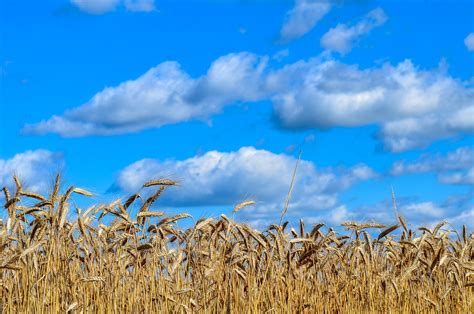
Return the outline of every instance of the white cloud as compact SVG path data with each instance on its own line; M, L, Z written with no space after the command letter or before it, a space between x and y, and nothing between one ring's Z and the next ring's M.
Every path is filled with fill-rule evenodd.
M423 202L419 203L415 203L409 204L403 207L403 211L409 215L420 215L438 218L442 217L444 213L443 209L442 209L433 203L431 202Z
M472 191L468 194L461 197L455 197L439 204L437 204L430 202L421 202L408 204L401 209L408 221L412 223L416 226L422 225L431 227L444 220L448 221L450 224L447 229L453 227L458 230L465 224L471 229L474 227L474 221L473 217L474 211L474 207L472 201Z
M128 192L136 192L144 182L150 179L164 177L180 180L180 187L169 189L160 199L161 204L172 206L234 205L242 200L250 198L257 202L257 206L245 209L238 213L247 220L260 220L270 217L274 220L281 212L288 191L296 161L294 157L283 154L275 154L265 150L259 150L252 147L244 147L235 152L225 152L211 151L202 155L183 160L169 160L161 161L153 159L143 159L130 165L120 172L115 185L121 190ZM339 193L347 189L357 182L374 178L376 174L372 169L362 164L347 168L317 168L312 162L303 160L300 163L293 194L289 209L289 215L297 213L308 217L312 211L332 208L337 205Z
M284 59L289 56L289 49L283 49L275 53L272 57L272 59L278 61L276 62L280 62Z
M291 10L287 12L280 34L280 39L285 42L301 37L312 29L320 19L326 15L330 11L331 7L329 1L323 0L296 0L295 5Z
M313 224L320 223L324 223L330 226L334 227L338 226L344 222L353 220L357 215L349 210L345 205L340 205L327 211L326 211L324 215L313 216L308 218L308 223Z
M272 100L275 119L280 126L289 129L306 129L376 125L380 127L379 136L384 143L385 149L396 152L425 147L437 140L474 133L474 87L450 76L441 68L430 70L419 69L408 59L396 65L386 64L377 67L361 69L356 65L345 64L327 56L313 58L307 61L302 60L275 70L267 68L268 56L261 57L247 52L225 55L214 61L204 75L194 78L181 69L177 62L164 62L153 68L135 80L126 81L115 87L109 87L98 93L87 103L35 124L25 126L24 132L34 134L57 133L65 137L120 134L193 120L206 120L222 111L222 107L238 102Z
M347 24L338 24L335 28L331 28L328 32L324 34L320 41L323 47L329 50L336 51L342 54L348 53L351 50L354 43L359 37L369 32L374 28L380 26L386 22L387 18L386 14L380 7L371 11L356 24L352 26L348 26Z
M450 184L474 184L474 148L470 147L462 147L443 155L439 154L433 155L422 155L417 160L410 162L403 160L395 162L392 166L390 173L396 176L407 174L432 172L437 174L440 182Z
M328 221L334 225L339 225L345 221L348 221L352 216L352 215L346 207L347 206L341 205L332 210L329 214Z
M314 134L307 134L309 135L305 136L304 141L304 143L310 143L314 142L316 138Z
M469 207L471 208L465 210L461 212L456 215L452 216L448 219L449 222L455 226L457 226L466 225L470 231L474 226L474 206Z
M474 185L474 164L471 168L464 172L457 172L445 174L440 174L439 178L442 183L453 184L461 184Z
M309 128L352 127L375 124L381 127L380 136L384 142L386 149L398 152L426 146L436 140L474 132L474 115L469 114L474 110L474 89L451 77L441 70L437 69L429 71L416 68L409 59L394 66L386 64L379 68L360 69L354 65L347 65L331 59L327 60L314 58L307 61L300 61L275 71L268 76L268 86L275 91L273 98L275 116L282 126L288 128Z
M75 5L82 11L92 14L102 14L115 10L118 5L119 5L120 1L121 0L71 0L71 2Z
M35 150L17 154L10 159L0 159L0 187L6 186L10 188L14 186L12 176L17 175L21 181L22 185L29 190L37 192L43 192L48 190L53 182L54 176L59 173L63 166L63 158L62 154L52 152L45 150Z
M125 82L115 87L108 87L94 96L90 101L83 105L67 111L61 116L54 116L45 121L25 127L24 132L33 134L57 133L65 137L76 137L90 135L108 135L139 131L139 130L198 119L206 119L213 114L219 113L224 106L236 101L252 101L260 98L264 89L262 85L263 81L262 77L267 58L261 58L249 53L228 54L213 62L206 74L198 78L193 78L183 71L177 62L164 62L151 69L137 79Z
M397 214L398 213L404 216L409 226L413 229L422 226L426 226L431 227L444 220L448 221L457 231L465 223L471 230L474 226L473 212L474 208L473 204L472 191L471 191L463 195L454 195L442 202L436 203L429 201L421 201L408 197L398 197L397 202L398 210L396 214L393 208L392 200L388 199L374 204L356 208L346 208L345 216L352 220L362 222L362 221L382 223L388 225L398 223Z
M400 161L395 162L390 173L393 175L401 175L409 173L436 172L443 172L453 170L465 170L471 168L474 164L474 148L470 147L461 147L444 155L438 154L434 155L425 154L421 156L416 160L412 162Z
M150 12L155 10L156 8L155 7L154 0L125 0L124 4L127 10L131 11L140 12Z
M71 0L71 3L78 7L82 11L90 14L94 14L98 15L107 13L116 10L118 6L123 4L127 10L131 11L140 12L150 12L155 10L154 0Z
M394 211L391 199L383 201L370 205L365 205L361 207L350 208L346 205L339 205L328 210L324 210L321 214L312 216L304 220L310 223L324 223L335 228L345 221L368 222L380 223L390 225L398 223L397 214L402 214L409 226L413 229L423 226L432 227L443 220L447 220L453 226L459 230L462 224L467 224L470 228L474 227L474 221L472 218L474 207L472 207L472 194L470 201L465 199L470 196L465 195L454 200L448 200L439 204L428 201L418 201L408 198L397 199L398 207L397 212ZM259 227L266 227L263 219Z
M465 44L469 52L470 51L474 51L474 33L470 33L464 40L464 44Z

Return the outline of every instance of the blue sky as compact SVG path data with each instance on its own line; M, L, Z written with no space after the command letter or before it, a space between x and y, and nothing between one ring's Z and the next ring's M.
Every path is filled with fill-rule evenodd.
M260 226L278 220L300 148L303 154L288 217L337 224L346 220L392 221L391 186L395 188L399 209L415 224L428 224L444 219L474 225L474 1L242 1L63 0L45 2L2 0L0 6L0 77L1 81L0 184L11 185L11 175L16 172L32 190L47 190L56 171L62 171L66 182L93 190L100 201L135 192L146 179L164 177L180 180L181 186L171 191L157 204L172 211L186 210L197 217L227 212L238 202L251 197L258 204L240 211L236 218Z

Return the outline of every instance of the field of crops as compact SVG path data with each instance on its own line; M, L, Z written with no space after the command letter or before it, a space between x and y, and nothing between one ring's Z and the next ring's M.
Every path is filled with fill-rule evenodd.
M49 196L44 196L24 190L17 179L14 191L3 188L5 200L3 218L0 228L0 300L3 313L75 313L88 312L117 313L121 312L140 313L170 312L175 313L321 313L325 312L352 313L370 312L377 313L415 312L466 313L474 311L474 234L467 230L448 231L449 227L444 221L433 228L410 229L401 215L392 227L373 223L344 222L344 235L323 224L305 226L303 221L293 228L287 222L270 224L267 229L258 231L222 215L218 218L199 219L188 229L179 228L177 221L191 218L187 213L166 218L154 203L174 181L156 180L145 183L142 191L146 197L135 194L126 199L81 210L75 206L74 198L91 196L88 191L73 186L60 193L59 176ZM252 201L236 205L235 212Z

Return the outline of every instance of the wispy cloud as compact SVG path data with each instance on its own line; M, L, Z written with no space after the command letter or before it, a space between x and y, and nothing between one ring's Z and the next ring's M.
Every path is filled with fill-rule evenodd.
M289 50L287 49L283 49L275 53L272 57L272 59L278 61L276 62L280 62L285 58L289 56Z
M131 11L140 12L150 12L156 10L155 3L154 5L154 0L125 0L124 4L127 10Z
M330 11L331 5L329 1L325 0L296 0L294 7L286 14L284 23L280 32L280 41L286 42L301 37L312 29L317 23L321 19Z
M127 10L131 11L140 12L149 12L155 10L154 0L71 0L71 3L76 6L82 11L86 13L98 15L107 13L116 10L119 6L123 4Z
M464 40L464 44L465 44L469 52L470 51L474 51L474 33L470 33Z
M349 221L356 219L357 215L349 210L345 205L340 205L324 212L319 215L309 217L305 220L312 224L320 223L324 223L332 227L336 227L344 222Z
M471 167L471 168L464 172L457 172L445 174L440 175L439 178L442 183L451 184L460 184L473 185L474 183L474 166Z
M472 191L465 195L453 196L438 204L431 202L413 202L402 206L401 210L406 217L415 225L423 225L432 226L440 222L440 220L446 220L453 226L459 230L464 223L471 229L474 225L474 206L472 196Z
M433 155L423 155L416 160L409 162L403 160L395 162L392 166L390 173L396 176L408 174L425 173L429 172L436 173L440 182L450 184L474 184L474 148L470 147L462 147L443 155L439 154Z
M448 228L454 227L458 229L465 223L470 228L474 227L474 208L472 190L465 194L453 195L438 203L430 201L421 201L416 198L410 197L401 197L397 198L397 213L393 209L392 200L388 199L377 203L354 208L346 208L345 215L351 219L357 221L368 221L389 224L398 223L397 214L398 213L403 215L408 223L412 228L416 228L420 226L426 226L431 227L445 219L451 224Z
M64 163L62 154L51 152L47 150L34 150L17 154L9 159L0 159L0 187L6 186L10 188L14 186L12 176L17 175L26 189L37 192L43 192L49 189L53 181L55 175L61 171Z
M348 53L358 38L370 32L374 28L383 25L388 19L383 9L378 8L371 11L358 22L354 25L350 26L346 24L338 24L335 28L331 28L328 32L324 34L320 41L321 45L326 49L338 52L342 54Z
M438 218L443 217L444 213L443 209L439 207L432 202L422 202L418 203L414 203L408 204L402 208L404 211L409 213L412 215L420 215Z
M119 5L120 1L121 0L71 0L72 4L73 4L78 7L81 11L91 14L102 14L115 10L118 5Z

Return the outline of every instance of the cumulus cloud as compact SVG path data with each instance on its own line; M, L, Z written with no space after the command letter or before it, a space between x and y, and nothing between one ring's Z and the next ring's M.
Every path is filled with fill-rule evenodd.
M398 152L426 146L436 140L474 132L474 89L448 75L439 69L429 71L418 69L408 59L394 66L387 63L379 68L360 69L355 65L349 65L330 59L313 58L308 61L301 61L286 66L268 75L268 85L277 92L273 93L274 113L280 124L285 128L302 129L309 128L352 127L375 124L381 127L379 134L387 150Z
M317 57L307 60L303 60L272 70L267 67L268 57L244 52L223 56L213 62L206 73L194 79L175 62L164 62L151 69L137 79L124 82L118 86L105 88L85 104L35 124L25 126L23 132L31 134L57 133L65 137L74 137L92 135L108 135L135 132L145 129L194 120L206 120L222 111L222 107L238 102L272 100L275 120L283 129L302 129L344 127L356 127L370 125L379 125L378 137L383 141L385 149L396 152L425 147L434 141L474 133L474 90L473 86L449 76L443 68L424 70L417 67L408 59L396 65L388 64L362 69L356 65L344 64L329 56Z
M474 184L474 148L470 147L462 147L443 155L439 154L433 155L426 154L421 156L416 160L409 162L403 160L395 162L392 166L390 173L396 176L407 174L422 173L432 172L437 174L440 182L450 184Z
M0 159L0 187L6 186L10 188L14 186L12 179L13 175L17 175L23 184L28 190L38 192L44 192L50 187L56 174L59 173L63 165L63 156L59 153L55 153L45 150L35 150L17 154L9 159Z
M168 190L160 199L161 204L169 206L233 205L249 197L258 203L256 208L243 209L241 215L249 220L267 219L270 215L273 219L281 212L288 191L296 161L294 157L283 154L277 154L264 150L259 150L252 147L244 147L234 152L211 151L202 155L183 160L165 160L145 159L135 162L121 171L115 184L120 190L128 192L136 192L144 182L152 178L167 177L180 180L180 187ZM371 168L362 164L347 168L319 168L310 161L302 160L300 163L289 212L307 215L314 211L331 208L337 205L339 193L347 189L358 182L375 178L376 174Z
M98 15L107 13L115 10L118 6L123 4L127 10L131 11L135 11L148 12L155 10L154 0L71 0L71 3L76 6L82 11L90 14L94 14Z
M464 44L465 44L469 52L470 51L474 51L474 33L470 33L464 40Z
M321 45L326 49L338 52L342 54L348 53L351 50L354 43L359 37L369 32L374 28L380 26L386 22L387 18L385 13L380 7L371 11L359 21L359 22L352 26L348 26L347 24L338 24L335 28L331 28L328 32L324 34L320 41Z
M280 32L280 39L285 42L301 37L312 29L320 19L321 19L331 10L331 4L326 0L296 0L295 5L285 16L285 20Z
M54 116L49 119L33 125L26 126L24 130L27 133L41 134L48 133L57 133L65 137L76 137L90 135L108 135L139 131L139 130L198 119L206 119L213 114L219 113L224 106L236 101L252 101L260 98L264 89L260 86L264 83L262 77L267 58L261 58L249 53L228 54L213 62L206 74L198 78L193 78L181 69L180 65L175 62L164 62L151 69L137 79L125 82L115 87L108 87L98 93L89 101L81 106L67 111L61 116Z

